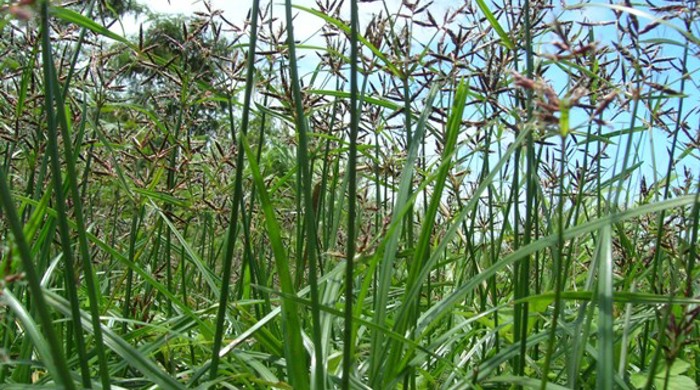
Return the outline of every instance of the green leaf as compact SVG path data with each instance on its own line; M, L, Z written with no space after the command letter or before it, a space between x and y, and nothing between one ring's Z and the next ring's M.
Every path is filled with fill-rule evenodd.
M400 77L402 73L381 51L361 35L358 35L358 41L370 50L376 56L381 59L385 66L396 76ZM295 5L292 7L309 13L318 17L348 34L350 34L350 27L341 21L319 11L309 8Z
M690 363L680 359L676 359L673 363L670 369L670 375L679 375L684 373L687 372L690 367Z
M70 9L58 6L51 6L50 11L51 15L66 22L75 24L80 27L85 28L95 33L125 44L136 51L137 47L124 37L111 31L105 27L99 24L87 17Z
M683 375L670 375L667 388L675 390L697 390L697 385L694 380L687 376Z
M645 387L647 379L647 375L643 373L633 373L630 378L630 381L632 385L633 385L635 389L641 389Z
M220 294L219 287L222 282L218 276L209 268L187 241L185 238L173 224L170 220L156 204L151 199L150 202L151 207L153 208L175 236L187 254L189 259L201 273L212 291L218 297L219 292Z
M186 201L164 192L151 190L135 187L131 189L136 193L144 196L150 199L173 205L173 206L185 208L190 207L190 202Z
M694 380L687 376L681 374L685 373L690 367L689 363L678 358L669 369L667 365L664 364L657 367L653 380L654 384L657 389L662 389L666 388L676 390L696 390L697 386L694 381ZM631 374L630 380L633 386L637 389L645 388L648 375L645 371ZM669 377L667 388L666 385L666 379L667 371Z
M489 8L486 4L484 0L476 0L477 5L487 19L494 30L495 30L504 46L511 50L515 50L515 46L507 34Z

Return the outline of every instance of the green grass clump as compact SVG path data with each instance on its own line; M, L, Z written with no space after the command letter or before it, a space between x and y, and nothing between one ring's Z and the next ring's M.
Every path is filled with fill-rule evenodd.
M285 388L450 389L454 388L693 389L700 383L698 239L700 208L697 89L692 77L700 70L695 1L675 5L582 3L566 6L548 2L481 0L459 4L408 2L318 2L314 8L254 0L246 20L240 23L209 7L191 17L164 17L135 3L115 1L2 3L0 115L0 288L0 383L2 388ZM310 38L294 33L300 16L316 19L323 27ZM115 33L131 13L150 20L134 34Z

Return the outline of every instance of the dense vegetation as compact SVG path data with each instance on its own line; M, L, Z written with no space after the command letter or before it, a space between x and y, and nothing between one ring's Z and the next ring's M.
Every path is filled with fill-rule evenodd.
M480 0L431 4L418 1L361 3L382 13L359 13L357 0L319 0L314 8L254 0L244 24L212 8L189 17L156 16L132 1L30 2L4 3L0 25L0 268L2 288L0 382L4 388L315 388L427 389L450 388L695 389L700 381L698 234L700 201L698 105L699 35L695 0L561 4L550 0ZM325 24L312 43L294 37L294 16L315 16ZM136 14L150 21L133 34L115 34L122 19Z

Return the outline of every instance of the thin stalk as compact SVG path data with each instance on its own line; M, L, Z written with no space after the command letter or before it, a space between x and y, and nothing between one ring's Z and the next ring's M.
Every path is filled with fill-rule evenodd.
M87 292L91 322L94 329L95 347L97 354L100 378L103 388L109 389L111 383L106 352L104 346L100 317L99 303L102 299L96 283L94 271L92 267L92 259L86 234L87 228L84 218L82 196L77 181L76 161L78 150L74 152L71 145L68 121L65 114L63 96L56 94L55 99L58 107L57 114L63 140L63 146L67 185L70 191L70 195L73 205L78 241L79 250ZM50 61L52 81L58 88L59 84L53 66L53 61ZM83 119L81 126L81 134L87 121ZM69 84L64 85L64 91L68 92Z
M687 241L691 244L688 250L688 256L686 264L686 274L687 276L685 290L685 294L689 297L693 295L693 290L695 261L698 257L698 251L697 247L698 239L698 233L700 229L699 219L700 221L700 183L697 183L698 188L696 194L696 199L691 214L692 223L689 229L689 233L690 239Z
M689 42L685 42L681 65L681 72L684 77L681 77L680 92L681 96L679 99L675 126L671 145L669 151L669 159L667 167L662 201L668 199L671 189L671 174L675 163L675 151L679 136L682 124L684 98L687 69L687 64L689 49ZM661 293L663 285L657 285L656 280L664 278L658 278L659 269L659 265L661 261L662 247L662 239L664 235L664 228L665 210L660 212L657 221L657 232L655 242L655 251L652 266L652 271L650 280L655 291ZM665 331L669 318L671 310L667 307L659 329L661 329L657 342L657 346L648 369L648 377L644 390L649 390L653 384L657 366L664 348L662 348L666 333ZM644 355L650 343L645 341ZM645 331L645 340L650 336ZM686 25L688 31L690 31L690 25Z
M136 259L136 244L140 221L143 216L143 207L138 208L135 204L132 218L130 232L129 236L128 259L130 263L135 263ZM126 281L124 301L124 305L122 311L122 319L128 319L132 317L130 315L131 311L132 291L134 275L133 268L129 267L126 277ZM126 321L122 323L122 334L126 334L128 329L128 324Z
M303 195L304 217L304 223L306 234L306 251L308 258L308 265L310 292L312 304L311 308L312 320L312 337L314 357L313 377L312 388L325 389L325 364L321 339L320 304L317 277L317 241L316 218L313 204L311 172L309 165L308 124L305 115L301 91L301 82L298 71L291 0L285 0L286 15L287 41L289 56L289 69L294 108L294 118L299 141L297 152L299 167L298 178L300 178ZM302 239L301 234L297 239Z
M236 163L236 172L234 192L231 215L231 222L229 226L223 265L223 272L220 297L216 323L216 331L214 339L210 372L210 379L214 380L218 374L219 352L221 348L226 310L234 251L237 236L239 209L242 199L242 190L244 159L245 154L242 145L242 139L247 136L250 117L250 107L252 103L252 91L254 82L255 66L255 52L257 43L259 0L253 0L251 20L251 27L249 47L247 59L247 66L246 83L242 117L241 130L236 138L231 98L229 96L228 108L232 139L238 139L238 151Z
M683 52L681 66L681 71L682 75L681 79L679 92L681 96L678 100L678 106L676 116L675 129L674 127L672 142L669 151L669 156L664 185L664 191L662 200L668 199L671 189L671 176L673 168L675 165L675 152L679 136L683 122L683 111L685 98L684 96L688 70L687 66L689 50L689 45L686 41ZM654 256L651 275L650 279L655 290L661 292L661 287L655 285L655 281L661 283L663 278L657 278L662 250L662 245L661 241L664 234L664 225L665 211L659 213L657 221L658 228L655 245L656 250ZM687 26L689 33L691 26Z
M532 132L527 135L527 143L525 156L526 160L526 166L525 181L526 185L525 194L525 220L523 245L527 246L531 241L532 233L535 191L534 184L536 171L534 161L534 144ZM515 305L515 341L519 342L520 350L515 366L516 375L523 375L526 363L527 337L527 327L529 315L529 307L527 303ZM525 0L523 5L524 31L525 36L526 76L531 79L534 71L531 27L531 15L530 0ZM528 255L516 269L515 299L521 299L529 296L530 271L530 256ZM525 98L526 114L525 123L531 123L533 115L533 89L527 89ZM517 229L520 222L518 218L517 196L514 210L516 217L515 221L516 233L516 250L519 243ZM516 163L514 178L514 186L519 186L517 179L519 168Z
M71 306L71 312L77 350L80 359L81 379L84 387L91 388L92 384L84 336L81 326L79 308L80 302L77 294L76 277L72 247L72 238L70 232L63 188L61 164L58 147L58 136L57 129L59 125L56 121L57 117L54 108L58 91L56 87L51 51L52 49L48 19L48 1L43 1L41 7L42 53L45 95L45 108L47 119L48 149L56 202L56 209L58 217L58 224L61 240L65 269L65 278L66 288ZM71 138L64 138L64 145L69 146ZM57 111L61 112L65 109L63 105L59 105Z
M546 390L548 381L548 375L551 365L559 318L561 310L561 295L563 287L564 275L562 275L562 258L564 254L565 237L564 236L564 204L566 197L564 193L564 180L566 176L566 135L568 132L568 108L563 108L560 121L561 122L567 121L562 126L560 162L560 169L558 178L559 182L558 188L559 194L557 209L558 224L557 227L557 244L555 249L553 250L554 264L553 270L555 295L554 302L554 310L547 345L540 389Z
M247 135L247 131L249 119L249 110L251 99L253 80L255 44L257 39L258 0L254 0L251 29L251 34L246 81L246 87L244 100L242 128L238 135L238 152L236 166L236 175L234 185L234 195L232 203L231 222L229 226L224 257L222 281L216 324L216 330L212 352L212 357L210 369L210 379L214 380L218 375L219 353L222 343L227 302L228 298L233 256L237 235L239 208L242 196L242 178L244 163L244 150L240 147L241 139ZM233 139L236 139L235 135L232 105L229 97L229 120Z
M358 59L359 55L358 48L358 27L359 21L357 0L351 0L351 32L350 36L351 46L350 59L351 63L350 78L350 113L351 117L348 164L348 216L346 254L345 291L343 354L343 366L342 389L350 390L350 379L353 362L352 357L354 329L352 324L353 316L352 305L354 297L354 265L356 233L355 229L356 219L357 175L357 141L360 111L362 107L358 107Z

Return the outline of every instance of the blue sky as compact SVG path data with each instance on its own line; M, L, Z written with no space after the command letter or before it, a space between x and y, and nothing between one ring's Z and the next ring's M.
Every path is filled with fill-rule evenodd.
M647 178L648 182L652 181L656 172L658 178L664 176L668 162L670 141L662 131L657 128L648 126L646 131L635 134L635 142L640 142L640 158L643 163L641 171ZM588 6L579 10L564 10L560 4L552 11L551 19L580 21L585 20L596 22L616 20L616 14L603 6ZM295 36L309 45L324 45L323 39L317 34L323 24L322 19L304 12L299 12L295 24ZM205 11L203 1L179 0L155 0L147 3L153 12L161 13L191 15L195 11ZM224 17L235 24L243 22L252 1L211 0L214 9L222 9ZM700 92L693 76L686 83L686 98L684 104L684 115L697 107ZM682 35L670 28L662 25L641 38L646 39L669 39L683 42ZM614 26L595 26L596 40L602 45L611 46L618 36ZM679 71L672 71L654 73L655 82L676 89L680 89ZM383 10L383 2L361 3L361 21L366 24L373 15ZM562 73L548 72L548 80L561 95L568 89L566 76ZM604 131L618 131L629 127L632 118L628 113L616 117ZM689 167L694 174L700 174L700 165L697 150L684 160L680 167ZM434 15L442 15L447 8L454 7L455 1L435 0L430 9ZM665 44L660 46L662 52L660 56L681 57L683 49L673 45ZM415 41L427 42L433 33L416 26L413 32ZM608 154L616 165L616 172L620 169L622 152L614 146L608 149ZM138 21L128 17L123 20L126 35L138 31ZM579 130L584 131L588 118L579 112L574 112L572 118L572 126L583 125ZM688 69L694 77L700 65L697 55L690 55ZM541 51L553 51L553 37L547 37L539 43ZM635 124L642 127L649 116L648 111L641 109ZM698 116L696 112L687 119L694 135L698 127ZM387 0L387 6L390 11L397 11L401 5L401 0ZM293 4L315 8L315 0L295 0ZM313 68L315 55L307 55L307 63L302 64L302 70ZM650 21L640 14L639 20L642 28ZM278 4L275 14L283 18L282 5ZM625 146L628 137L617 137L618 142ZM669 20L670 23L683 27L679 20ZM676 109L678 99L668 106ZM652 154L656 161L656 171L652 164ZM693 32L699 37L697 25ZM629 90L621 90L622 95ZM678 149L674 154L678 157Z

